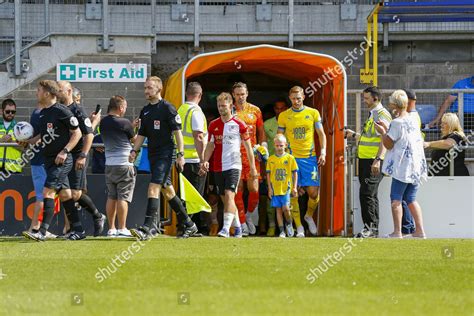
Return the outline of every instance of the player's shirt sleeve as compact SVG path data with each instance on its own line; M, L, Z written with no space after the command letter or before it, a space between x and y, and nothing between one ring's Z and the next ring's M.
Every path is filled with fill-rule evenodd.
M243 140L245 141L249 139L250 139L250 137L248 132L248 128L246 124L242 121L237 119L236 122L238 123L239 127L239 131Z
M314 124L315 128L319 128L322 127L321 117L319 111L315 109L313 113Z
M83 108L76 107L76 111L75 115L77 118L79 123L79 127L83 135L92 134L93 134L92 124L90 120L85 113L83 109Z
M145 127L144 112L145 106L140 112L139 118L141 123L138 131L138 135L144 136L147 137L146 129Z
M255 113L257 118L256 122L256 126L259 128L263 126L264 124L262 114L260 110L261 109L257 109L256 113Z
M299 171L298 170L298 166L294 157L292 156L290 156L290 168L291 172Z
M278 128L279 130L284 132L286 128L286 111L285 111L281 113L280 114L278 118Z
M214 121L213 121L209 124L208 129L208 142L210 142L214 143L214 135L212 131L214 130Z
M181 124L182 124L181 118L176 109L173 105L169 104L168 105L168 120L170 127L171 131L181 130L182 128Z
M267 160L266 167L266 173L270 173L271 171L270 164L272 160L272 156Z
M65 108L59 108L60 112L59 118L60 122L64 124L68 129L73 130L79 128L79 122L78 120L73 114L70 110L64 107Z

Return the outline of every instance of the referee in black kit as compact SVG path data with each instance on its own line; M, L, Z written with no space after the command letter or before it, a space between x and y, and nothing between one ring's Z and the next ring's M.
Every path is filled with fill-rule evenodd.
M68 177L73 199L76 202L90 214L92 215L94 222L94 236L99 236L103 231L106 218L104 214L100 213L90 197L85 192L87 188L87 180L86 175L88 162L87 157L93 141L93 132L100 120L100 114L96 113L94 116L94 121L93 123L85 113L83 108L76 103L73 99L73 86L67 81L57 81L61 90L58 98L61 103L67 106L77 119L79 124L79 128L83 135L76 146L71 151L73 162L73 167ZM66 238L69 236L66 233Z
M24 237L37 241L44 241L46 233L52 220L54 213L54 201L55 193L59 191L59 196L73 227L73 232L69 235L68 239L73 240L77 240L85 238L84 232L77 209L75 207L68 181L68 175L73 167L73 160L70 152L77 144L82 135L77 118L72 113L68 108L61 104L57 103L57 97L60 93L60 88L55 81L47 80L43 80L39 82L37 89L37 95L38 101L42 108L39 126L40 134L28 141L29 144L34 144L42 141L43 153L45 160L45 168L47 176L44 187L44 213L42 222L39 231L23 232ZM49 134L48 142L46 139Z
M140 126L136 140L130 154L130 162L134 161L146 137L148 138L148 157L150 162L151 172L151 181L148 188L148 201L144 225L136 229L130 229L131 234L140 240L147 240L152 236L150 230L154 228L159 219L160 193L162 191L165 198L176 213L180 223L184 223L185 227L184 234L180 237L187 238L193 236L199 236L198 229L195 224L188 215L186 210L180 199L176 194L171 182L171 169L176 156L176 165L179 171L182 171L185 163L183 150L184 146L181 130L181 119L173 105L161 98L162 82L159 77L153 76L147 78L144 86L146 99L150 102L142 110L140 114ZM175 145L173 136L176 140L178 151L179 152L175 153Z

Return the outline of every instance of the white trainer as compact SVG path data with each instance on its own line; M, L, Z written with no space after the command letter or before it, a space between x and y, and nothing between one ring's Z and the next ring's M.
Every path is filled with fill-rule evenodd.
M246 223L248 227L248 230L250 235L254 235L256 232L256 228L252 218L252 213L248 212L246 214Z
M284 231L282 231L281 233L280 231L279 237L282 238L286 238L286 235Z
M312 217L305 215L304 218L308 225L309 230L312 235L316 236L317 234L317 228L315 223Z
M304 228L303 226L298 226L297 228L297 232L296 237L300 238L304 238L305 237Z
M249 228L246 223L242 223L244 224L241 224L242 232L242 236L246 237L249 236Z
M287 224L286 227L288 237L293 237L294 235L294 230L292 224Z
M128 229L124 228L126 229L118 229L116 232L116 237L133 237L131 233Z
M115 229L109 229L107 233L107 236L110 237L116 237L117 235L117 230Z

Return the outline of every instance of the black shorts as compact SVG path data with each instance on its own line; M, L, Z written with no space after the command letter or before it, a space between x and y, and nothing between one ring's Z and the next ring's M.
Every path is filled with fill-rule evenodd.
M73 160L73 165L72 169L68 175L69 183L71 189L76 190L85 190L87 187L87 180L86 176L88 163L88 159L86 159L86 164L83 169L79 170L76 170L75 165L80 153L74 153L72 154Z
M44 187L52 189L59 191L62 189L69 189L70 187L69 182L68 175L73 167L73 159L71 154L68 154L66 159L62 165L57 165L54 163L55 158L45 158L45 169L47 177L45 183Z
M225 190L229 190L233 192L237 191L241 173L241 170L237 169L232 169L221 172L214 172L215 184L217 188L217 192L220 196L225 194Z
M151 178L150 182L153 183L162 185L164 187L170 186L172 184L171 179L171 171L172 165L175 160L170 157L161 158L149 157L150 162Z

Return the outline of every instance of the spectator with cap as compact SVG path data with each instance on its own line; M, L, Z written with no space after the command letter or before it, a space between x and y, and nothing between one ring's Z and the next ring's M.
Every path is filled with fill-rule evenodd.
M469 131L474 129L474 93L463 93L463 104L464 126L464 130ZM441 106L435 119L428 124L427 127L430 128L438 125L443 115L449 107L449 112L458 112L458 93L453 93L448 96L445 100ZM474 76L473 76L460 80L453 85L452 89L474 89Z

